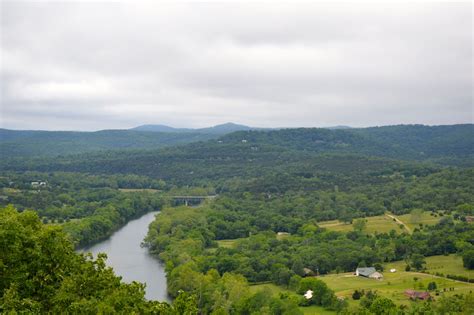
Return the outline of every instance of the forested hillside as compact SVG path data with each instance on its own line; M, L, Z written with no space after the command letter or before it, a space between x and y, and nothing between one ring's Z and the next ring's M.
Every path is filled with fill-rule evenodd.
M226 124L210 128L184 130L177 129L177 132L154 132L119 130L113 130L93 132L61 132L0 130L0 148L5 158L18 157L54 156L108 150L155 149L180 144L209 140L221 136L218 142L212 141L169 151L169 154L180 154L184 152L200 157L204 154L215 156L236 145L246 144L235 148L242 154L242 148L249 148L257 152L262 145L264 150L268 147L275 147L277 151L295 150L316 153L333 153L358 154L404 160L428 160L450 165L472 165L474 153L474 124L444 126L403 125L355 129L333 129L311 128L271 130L252 130L248 127L230 124Z
M0 129L0 149L3 158L49 156L55 156L109 150L154 149L173 145L182 144L210 139L217 137L217 135L202 133L191 132L181 133L157 132L147 132L124 130L108 130L93 132L44 131L20 131Z
M251 144L270 144L303 151L324 152L352 153L392 158L396 159L425 160L442 158L446 162L450 159L456 160L471 159L474 155L474 124L439 126L406 125L337 130L303 128L299 129L285 129L268 132L251 131L233 133L223 137L222 141L235 143L244 140Z

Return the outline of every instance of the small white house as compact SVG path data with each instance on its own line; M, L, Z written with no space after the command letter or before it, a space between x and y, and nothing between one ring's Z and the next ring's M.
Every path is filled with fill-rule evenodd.
M308 290L304 295L305 298L309 300L310 299L313 297L313 292L312 290Z
M397 270L393 268L391 269L390 270L391 273L395 273L396 271Z
M247 143L247 141L248 140L244 139L240 142L245 143Z

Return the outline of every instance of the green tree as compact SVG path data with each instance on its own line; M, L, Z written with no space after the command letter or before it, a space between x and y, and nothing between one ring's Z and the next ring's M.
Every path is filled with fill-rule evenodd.
M365 219L356 219L355 221L354 219L353 226L354 230L358 232L361 232L365 230L367 224L367 220Z
M471 270L474 269L474 249L467 249L462 253L463 265L466 268Z
M410 258L411 262L411 266L413 266L416 270L420 270L423 269L423 265L426 264L425 258L423 255L416 253L414 254L412 254Z
M392 314L393 310L395 310L396 306L392 300L384 297L379 296L372 302L369 308L370 311L376 315Z
M436 282L430 282L428 285L427 289L430 291L433 291L437 289L437 287Z

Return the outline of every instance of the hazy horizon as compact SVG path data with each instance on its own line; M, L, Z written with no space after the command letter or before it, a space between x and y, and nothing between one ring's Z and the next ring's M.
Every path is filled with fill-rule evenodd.
M411 124L400 124L380 125L358 126L342 125L320 126L273 126L267 127L255 126L251 126L240 123L230 122L217 123L219 124L200 127L178 126L174 126L170 125L157 123L155 124L142 124L134 126L121 128L108 128L102 129L80 130L71 129L67 130L61 129L28 129L6 128L0 126L0 129L3 129L17 131L49 131L53 132L56 131L60 132L64 131L79 132L94 132L112 130L130 130L137 127L148 125L156 125L169 127L177 129L191 129L195 130L197 129L208 128L231 123L232 124L241 125L252 128L259 129L281 129L304 128L328 128L347 127L351 129L364 128L383 127L403 125L407 126L410 125L420 125L433 127L438 126L448 126L469 124L472 125L472 122L455 124L435 124L431 125L427 124L419 124L415 123Z
M160 124L181 128L201 128L228 122L263 128L323 127L343 125L354 127L406 124L447 125L473 122L472 33L472 2L332 3L289 3L268 5L264 3L207 3L81 2L3 1L0 5L1 12L0 83L0 128L21 130L62 130L91 131L107 129L127 129L146 124Z

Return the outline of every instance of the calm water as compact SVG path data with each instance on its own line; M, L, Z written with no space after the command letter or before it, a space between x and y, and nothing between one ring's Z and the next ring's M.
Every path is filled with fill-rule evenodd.
M140 245L147 233L149 224L154 220L154 216L160 212L151 212L135 220L133 220L116 232L108 239L93 246L80 250L84 252L91 252L95 258L98 253L102 252L108 254L107 264L112 267L117 275L122 276L124 282L138 281L146 284L146 298L150 300L169 301L166 290L166 276L163 265L155 258L151 256L146 248L142 248Z

